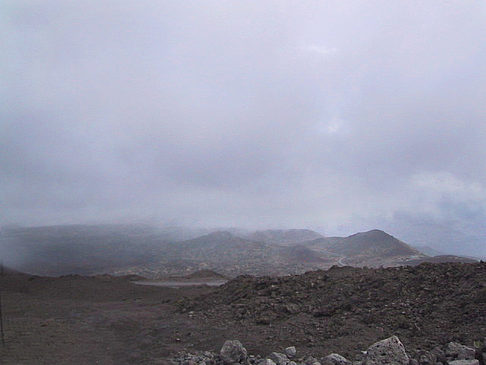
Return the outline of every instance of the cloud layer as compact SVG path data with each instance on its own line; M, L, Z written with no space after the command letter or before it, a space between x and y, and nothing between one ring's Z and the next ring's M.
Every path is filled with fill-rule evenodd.
M329 234L344 234L370 228L385 228L402 238L457 252L486 255L486 21L486 4L475 1L426 2L360 1L293 2L167 1L11 1L1 4L0 37L4 45L0 62L0 195L3 223L38 224L133 220L209 226L284 227L315 227Z

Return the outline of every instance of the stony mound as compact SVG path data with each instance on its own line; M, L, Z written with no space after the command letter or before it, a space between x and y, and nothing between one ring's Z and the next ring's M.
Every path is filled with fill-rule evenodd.
M227 283L212 293L194 300L183 301L180 307L182 311L191 311L209 319L251 328L262 328L258 331L264 334L267 327L279 328L279 337L273 339L269 337L268 341L278 343L292 340L296 346L324 348L329 351L341 351L345 355L359 351L364 345L363 341L376 341L386 336L398 335L406 346L414 350L427 349L453 341L468 343L484 338L486 333L486 262L471 264L452 263L438 264L422 264L418 266L380 269L339 268L335 267L327 271L314 271L302 275L277 278L242 276Z

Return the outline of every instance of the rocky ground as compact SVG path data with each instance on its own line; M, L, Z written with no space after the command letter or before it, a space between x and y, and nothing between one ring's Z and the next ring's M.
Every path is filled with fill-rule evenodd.
M486 336L486 263L468 264L445 264L424 264L414 267L405 267L378 269L363 269L347 267L335 267L327 271L314 271L303 275L274 278L242 276L225 284L217 290L202 297L184 301L180 305L180 310L200 319L220 323L231 323L246 334L239 337L253 349L256 344L252 337L256 327L260 337L264 337L268 351L282 344L295 345L307 352L322 356L329 351L351 356L367 347L369 343L396 334L411 351L429 350L438 345L453 341L469 344Z
M264 357L257 355L249 355L245 347L237 340L226 340L218 354L210 351L195 353L182 352L170 360L173 364L188 365L198 364L211 365L225 364L266 365L444 365L483 365L486 360L486 346L484 341L477 341L474 348L463 345L456 342L451 342L444 346L438 346L430 351L420 351L415 358L409 356L405 348L397 336L393 336L373 344L366 350L357 355L355 361L351 361L339 354L333 353L320 358L312 356L300 356L295 346L286 347L282 352L273 352Z
M267 277L257 278L246 276L232 280L218 288L203 286L176 289L135 285L130 281L138 278L64 276L57 279L10 273L0 277L0 284L5 330L5 345L0 347L0 364L165 364L173 359L191 364L201 362L190 358L206 350L216 363L226 339L239 339L254 357L247 359L263 360L274 351L284 352L285 348L295 346L298 354L293 361L298 363L311 356L318 360L332 353L337 353L353 361L363 360L361 352L377 341L396 335L404 343L409 358L418 359L422 351L431 352L438 346L444 349L451 340L472 348L482 346L486 332L486 263L471 264L429 264L413 267L378 269L334 268L328 271L317 271L298 276L275 278Z

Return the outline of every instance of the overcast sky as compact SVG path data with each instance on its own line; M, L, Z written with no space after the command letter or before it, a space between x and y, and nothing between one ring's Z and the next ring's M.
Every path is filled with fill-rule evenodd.
M156 223L203 226L278 227L310 227L332 236L380 227L410 243L425 244L453 252L486 255L486 3L482 1L138 1L39 1L5 0L0 5L0 223L34 225L95 222L147 221Z

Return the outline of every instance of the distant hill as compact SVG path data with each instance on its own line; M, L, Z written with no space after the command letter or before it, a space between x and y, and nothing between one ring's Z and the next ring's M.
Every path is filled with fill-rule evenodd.
M412 258L420 258L425 256L422 253L387 233L377 229L366 232L357 233L347 237L325 237L301 243L301 244L329 257L341 257L339 265L366 266L391 266L400 265L403 260L408 260Z
M207 262L223 262L229 264L236 264L248 257L257 259L269 257L271 251L270 247L261 242L256 242L232 235L231 233L224 231L218 231L193 239L181 242L171 245L170 252L172 255L186 259Z
M380 230L373 230L366 232L358 233L342 239L341 242L336 242L329 247L330 251L348 256L370 256L387 258L389 257L415 255L419 255L421 253L407 244L399 240L385 232Z
M304 245L294 245L292 246L285 246L280 249L280 254L284 257L290 262L295 263L320 263L331 262L328 258L324 257L317 252Z
M474 260L452 256L429 257L380 229L359 233L346 237L324 237L314 231L302 229L257 231L249 234L241 231L218 231L181 241L175 239L196 234L198 230L188 230L176 228L156 228L145 225L72 225L28 228L12 227L0 230L0 257L7 266L26 273L55 276L69 274L89 275L107 273L118 275L139 275L150 278L157 278L177 275L182 276L202 270L212 270L229 277L245 274L260 275L279 275L294 274L316 269L326 269L332 266L368 266L372 267L387 266L414 265L424 261L435 262L473 262Z
M182 238L185 234L192 235L196 232L178 228L160 229L144 225L66 225L62 226L28 227L11 227L0 231L0 259L8 266L17 270L33 274L53 276L72 274L91 275L105 273L120 275L139 275L152 278L174 275L186 275L197 270L214 270L228 276L244 274L264 275L294 273L321 267L321 260L309 249L295 249L283 250L280 246L243 238L224 231L218 231L187 240L176 242L174 238Z
M218 231L216 232L210 233L200 237L178 243L172 246L183 252L186 257L194 256L193 250L199 252L196 256L200 254L206 256L227 254L231 255L233 254L225 251L232 250L260 250L265 248L267 246L262 242L257 242L238 237L226 231Z
M265 230L257 231L253 233L248 236L251 240L274 244L286 244L299 243L320 238L322 238L322 235L314 231L306 229L290 229L286 230Z
M318 253L307 247L298 245L284 246L252 240L240 237L226 231L217 231L194 239L170 244L154 276L164 276L173 272L175 262L179 263L179 268L183 275L196 270L207 269L216 271L230 277L243 274L262 275L280 275L307 271L313 269L331 267L329 260Z

